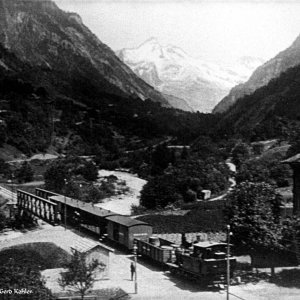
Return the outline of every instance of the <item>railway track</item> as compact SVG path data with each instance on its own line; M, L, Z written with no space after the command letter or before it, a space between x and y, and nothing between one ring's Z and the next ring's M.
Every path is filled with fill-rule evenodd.
M13 192L12 190L8 189L7 188L2 186L1 184L0 187L0 195L2 196L6 199L13 201L14 204L18 203L17 202L17 193Z

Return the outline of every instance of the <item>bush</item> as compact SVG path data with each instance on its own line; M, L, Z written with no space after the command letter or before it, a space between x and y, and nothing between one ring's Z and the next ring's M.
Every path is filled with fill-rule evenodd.
M34 172L30 164L31 163L24 161L26 162L23 162L21 167L15 172L16 179L17 179L19 183L28 182L32 181L33 180Z
M8 222L7 218L6 217L2 211L0 211L0 231L4 229Z
M132 204L131 207L131 213L134 215L138 215L143 214L147 211L146 207L145 207L141 205L136 205Z
M120 168L120 166L119 161L102 161L100 165L101 170L102 169L111 170L116 170L114 169Z

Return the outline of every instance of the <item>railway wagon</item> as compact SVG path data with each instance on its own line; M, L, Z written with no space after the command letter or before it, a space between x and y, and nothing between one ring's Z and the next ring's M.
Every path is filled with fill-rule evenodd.
M51 201L58 204L62 217L62 222L64 222L66 212L66 219L67 223L75 226L79 226L89 230L101 236L107 233L108 222L105 217L116 215L118 214L108 210L104 209L95 206L91 204L60 195L48 197Z
M150 259L155 262L161 264L170 263L174 263L176 259L175 254L176 245L172 244L173 243L169 241L161 238L151 237L147 240L136 239L137 246L137 250L138 254L139 254Z
M106 217L107 223L107 229L108 239L116 242L124 246L129 250L133 249L133 244L135 239L148 240L152 233L152 226L147 223L128 217L121 215L110 216Z

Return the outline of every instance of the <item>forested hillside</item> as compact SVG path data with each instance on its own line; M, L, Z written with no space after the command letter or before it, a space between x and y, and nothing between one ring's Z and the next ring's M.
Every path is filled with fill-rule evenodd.
M300 114L300 103L299 99L300 93L300 65L288 70L282 74L279 78L271 80L269 84L257 90L253 93L238 100L236 104L231 107L223 116L221 121L218 125L218 132L224 134L239 134L248 139L253 140L261 140L271 138L275 138L288 139L296 133L299 128Z
M110 156L117 156L119 152L149 146L171 137L179 143L188 143L200 134L207 134L216 117L204 114L193 114L171 109L162 95L138 77L116 57L112 50L100 41L82 22L78 15L64 12L52 1L1 0L0 5L0 70L0 126L1 135L0 146L13 145L26 155L47 151L50 147L53 151L78 155L87 155L101 153Z

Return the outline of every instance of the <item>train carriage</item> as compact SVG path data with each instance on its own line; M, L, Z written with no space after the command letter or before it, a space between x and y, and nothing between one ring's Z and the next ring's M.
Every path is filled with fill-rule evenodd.
M110 216L119 215L109 210L103 209L94 205L60 195L48 197L51 201L58 204L62 217L62 222L64 222L65 206L66 204L66 219L67 223L75 226L79 226L87 229L101 236L102 235L107 233L107 222L106 217Z
M124 246L129 250L133 248L134 239L148 240L152 233L152 226L147 223L128 217L121 215L117 215L111 216L106 217L108 225L107 230L108 238Z

